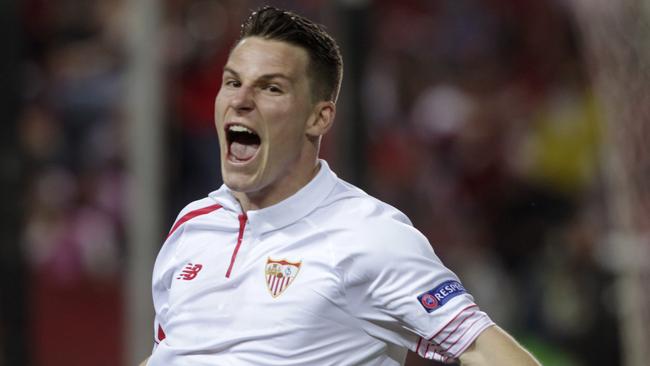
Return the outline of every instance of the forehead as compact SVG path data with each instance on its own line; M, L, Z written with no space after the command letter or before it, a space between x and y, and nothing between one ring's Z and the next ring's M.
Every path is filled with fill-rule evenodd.
M308 56L307 51L297 46L281 41L273 40L269 40L257 37L250 37L244 39L237 44L230 54L226 67L239 73L243 73L251 77L256 77L271 74L282 74L292 78L296 78L306 74L308 62Z

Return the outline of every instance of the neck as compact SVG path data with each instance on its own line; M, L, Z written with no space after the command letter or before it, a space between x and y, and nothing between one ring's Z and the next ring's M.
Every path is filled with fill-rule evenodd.
M297 192L311 181L317 174L320 169L320 164L316 158L311 164L305 165L305 169L297 170L293 170L286 173L284 180L276 183L256 192L240 192L234 191L233 194L240 204L244 213L245 211L262 209L274 205L288 198Z

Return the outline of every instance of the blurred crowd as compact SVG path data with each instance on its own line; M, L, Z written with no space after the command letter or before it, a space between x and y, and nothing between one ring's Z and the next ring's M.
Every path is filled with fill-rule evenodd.
M352 6L364 6L368 37L362 46L367 58L360 80L361 104L368 134L364 142L352 148L368 157L364 189L404 211L429 239L442 260L457 272L485 310L550 365L620 364L612 279L602 254L608 227L599 154L603 135L600 106L592 91L578 33L570 10L563 1L477 0L379 0L359 3L315 1L275 1L271 4L292 9L325 24L341 40L340 14ZM29 349L34 365L120 364L122 324L121 283L125 254L126 121L124 107L127 36L124 0L26 0L22 2L24 61L19 137L28 173L22 247L31 272ZM213 99L220 83L222 68L243 16L261 2L226 0L166 0L164 4L161 47L165 73L165 120L159 123L165 134L165 223L169 224L183 205L220 186L218 144L213 128ZM337 152L337 137L348 123L341 112L334 133L326 140L325 155L335 168L344 167L349 157ZM70 337L52 337L63 328Z
M600 106L593 93L578 31L566 2L503 1L439 1L375 2L370 21L373 27L364 91L369 127L369 169L368 190L406 212L430 240L439 256L456 270L484 309L501 324L522 338L548 365L619 364L612 277L602 253L608 233L600 152L603 130Z

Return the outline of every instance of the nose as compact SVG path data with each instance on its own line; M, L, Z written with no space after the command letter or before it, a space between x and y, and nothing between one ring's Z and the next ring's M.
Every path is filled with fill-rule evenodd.
M230 106L238 112L245 112L253 110L255 105L254 100L254 92L251 87L246 86L242 86L236 90L230 101Z

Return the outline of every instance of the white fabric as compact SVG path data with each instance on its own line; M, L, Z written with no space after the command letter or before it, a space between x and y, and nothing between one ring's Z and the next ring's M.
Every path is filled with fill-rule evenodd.
M291 197L271 207L248 212L239 250L234 260L230 277L226 277L239 236L241 208L227 187L223 186L204 199L191 203L179 214L179 219L199 209L219 204L223 207L194 217L179 225L167 239L157 258L153 275L153 296L156 315L154 327L155 346L148 366L177 365L402 365L408 348L424 357L446 361L455 359L485 328L493 324L486 314L480 311L469 294L455 296L434 311L427 312L417 297L446 281L458 278L442 264L423 235L413 228L404 214L336 177L325 161L321 161L320 171L310 183ZM267 261L294 263L281 268L293 279L276 297L268 287ZM183 272L198 265L202 268L187 277ZM166 337L161 340L160 326Z

